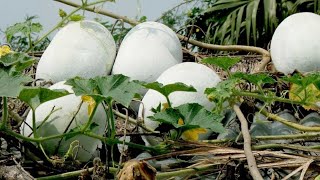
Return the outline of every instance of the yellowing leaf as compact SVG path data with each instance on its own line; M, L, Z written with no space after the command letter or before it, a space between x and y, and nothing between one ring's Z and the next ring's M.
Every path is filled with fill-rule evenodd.
M93 110L96 105L96 103L94 99L90 96L87 96L85 95L81 97L82 101L88 104L88 113L89 117L91 115Z
M289 99L296 101L304 101L308 103L312 103L315 104L318 102L320 102L320 91L316 88L317 87L313 84L308 85L305 89L303 88L299 85L295 84L291 84L289 92ZM304 105L303 107L307 110L317 110L320 109L316 106L309 105L311 106Z
M161 111L165 111L168 107L169 109L169 104L167 103L163 103L162 105L163 107Z
M2 45L1 47L0 45L0 57L5 55L11 52L11 50L10 46L6 45Z
M182 136L182 139L190 141L197 141L199 138L199 134L202 134L207 132L207 130L203 128L193 128L195 129L190 129L183 132L181 138ZM182 118L181 117L178 121L179 126L180 125L184 125L184 122Z
M203 134L207 132L207 130L203 128L196 128L188 130L187 130L182 133L182 139L190 141L197 141L199 138L199 134Z

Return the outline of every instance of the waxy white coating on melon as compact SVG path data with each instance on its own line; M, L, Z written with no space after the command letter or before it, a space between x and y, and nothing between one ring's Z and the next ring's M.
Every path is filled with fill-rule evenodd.
M145 22L138 25L131 30L129 32L126 36L122 42L117 56L112 70L112 74L123 74L130 77L133 80L138 80L148 82L152 82L156 80L162 72L172 66L182 62L182 51L181 44L178 38L174 32L169 28L161 23L153 22Z
M59 31L54 37L42 56L37 67L36 78L39 79L50 80L54 82L58 82L64 80L77 76L85 78L89 78L97 76L102 76L110 74L112 66L113 65L116 53L116 45L112 35L104 26L96 22L86 20L68 24Z
M320 38L319 34L320 30L320 16L316 14L308 12L294 14L284 19L276 29L272 38L271 45L271 54L272 60L277 70L286 74L292 73L294 70L298 70L300 72L305 72L316 71L320 70Z
M156 80L164 85L171 84L178 82L181 82L187 85L192 85L198 92L174 92L168 96L173 108L183 104L188 103L197 103L203 106L210 111L214 107L214 103L210 102L206 97L204 93L205 89L207 88L216 86L221 80L219 76L210 68L204 65L192 62L186 62L174 66L168 69L160 75L160 77ZM151 110L151 108L156 108L160 103L162 104L166 102L166 98L155 90L148 90L143 99L142 102L144 106L144 122L147 127L154 130L158 127L159 123L156 121L151 120L146 117L151 116L154 114ZM142 117L142 104L139 109L139 117Z
M45 123L39 128L38 133L41 137L47 137L53 135L62 134L65 130L72 119L75 113L76 113L81 102L82 101L80 96L75 96L74 94L70 94L44 103L39 106L36 110L36 121L37 127L45 119L54 107L59 110L53 113ZM61 142L60 148L58 149L58 153L61 157L66 153L69 147L70 143L76 140L79 140L80 146L78 154L77 159L83 162L86 162L92 158L92 156L95 152L97 147L102 145L101 144L100 140L89 137L82 135L78 135L66 140L64 138ZM102 136L106 125L106 115L103 107L99 105L95 114L92 121L99 125L92 130L92 132ZM79 125L79 126L84 124L88 121L89 117L88 112L88 104L84 102L74 120L69 128L68 133L72 129ZM42 144L45 150L49 155L53 155L54 152L61 138L56 139L45 141ZM51 86L49 89L64 89L71 93L73 93L71 86L64 84L64 80ZM24 136L30 135L33 131L25 124L23 123L21 131ZM27 117L25 122L32 126L32 112L30 111Z

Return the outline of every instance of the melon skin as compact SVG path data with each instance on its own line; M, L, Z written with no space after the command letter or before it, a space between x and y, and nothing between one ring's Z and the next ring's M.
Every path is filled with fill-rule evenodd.
M210 102L206 97L204 93L205 89L207 88L216 86L221 80L219 76L211 69L204 65L192 62L183 62L185 63L178 64L168 69L160 75L160 76L156 81L161 83L164 85L180 82L184 83L184 84L193 86L198 92L174 92L169 95L170 102L172 103L172 107L176 107L183 104L188 103L197 103L203 106L210 111L214 108L214 103ZM144 113L144 122L147 128L154 130L159 126L159 122L151 120L147 117L155 114L151 111L152 108L156 108L158 105L167 102L164 96L156 91L149 89L142 100L143 106L141 104L140 106L138 115L141 119ZM155 145L152 139L154 137L142 137L147 145ZM207 138L209 134L200 135L200 138L203 139Z
M84 20L84 21L75 22L68 24L59 31L54 37L42 56L37 67L36 78L54 82L54 83L78 76L85 78L91 78L97 76L102 76L110 74L116 53L116 45L112 35L104 26L97 22Z
M276 29L272 38L270 50L271 52L272 61L277 71L283 72L285 74L289 74L296 70L303 73L312 71L316 71L320 70L320 38L319 34L320 30L320 16L316 14L308 12L304 12L295 14L294 14L284 19Z
M123 74L129 77L133 80L138 80L148 82L152 82L156 80L163 71L170 67L182 62L182 49L181 44L178 38L174 32L169 28L161 23L153 22L145 22L136 26L131 30L127 34L122 42L118 53L112 70L112 74Z
M41 137L46 137L54 135L62 134L77 111L79 106L81 102L81 96L75 96L74 94L71 94L46 102L42 104L37 108L35 113L36 117L36 123L38 127L42 122L51 111L54 106L55 109L62 108L52 114L49 118L38 130L38 135ZM58 150L58 155L61 156L65 155L69 147L70 143L76 140L79 140L80 146L78 154L77 159L82 162L86 162L90 160L93 156L98 146L102 146L100 140L89 137L82 135L78 135L66 140L64 139L62 140ZM92 132L102 136L106 125L106 115L102 105L99 105L95 114L92 121L99 125L92 130ZM79 126L84 124L88 121L89 117L88 112L88 104L84 102L81 107L78 113L72 123L67 132L79 125ZM54 139L42 142L42 144L46 152L49 156L54 155L54 152L60 140L60 138ZM66 81L62 81L51 86L49 89L64 89L71 93L73 93L71 86L63 84ZM32 129L24 123L21 127L21 132L23 136L28 136L32 133ZM31 110L26 118L25 122L31 126L32 126L32 114Z

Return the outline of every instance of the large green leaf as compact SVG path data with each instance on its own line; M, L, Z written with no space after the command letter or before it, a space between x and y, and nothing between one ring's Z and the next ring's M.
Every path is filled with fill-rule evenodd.
M68 91L64 90L51 90L46 88L38 87L24 87L26 88L22 89L20 93L18 98L26 103L34 110L41 104L48 101L70 94Z
M121 75L114 75L102 77L97 77L89 79L86 79L78 77L67 80L66 84L73 86L74 91L77 96L82 95L88 95L93 97L96 101L100 101L103 99L109 100L112 99L118 102L127 107L128 107L135 95L141 91L142 87L141 85L135 82L129 81L129 78L125 76L120 74Z
M129 81L129 77L122 75L114 75L112 76L100 77L94 78L95 81L97 85L98 91L103 96L107 98L111 98L125 106L128 107L135 95L141 91L142 87L140 84L133 82Z
M0 57L0 65L1 63L4 67L4 68L9 70L11 74L17 73L21 73L24 70L32 65L35 61L35 59L31 57L24 53L18 52L12 52Z
M182 131L184 131L197 128L202 128L209 129L215 132L221 133L224 132L224 128L221 123L220 123L223 118L223 116L207 111L204 107L196 103L193 103L189 104L184 104L179 106L175 108L167 108L165 111L154 114L154 116L148 117L153 120L173 125L174 127L178 129L182 129ZM184 123L183 124L179 123L179 119L182 119Z
M5 97L17 97L23 87L23 84L27 83L32 81L32 78L29 77L24 75L8 75L10 74L2 69L0 69L0 96Z
M239 57L209 57L207 58L206 58L201 61L202 63L206 63L208 64L217 66L221 68L226 71L231 67L240 61L242 59Z
M141 84L145 87L149 89L153 89L153 90L157 91L166 97L167 97L172 93L178 91L192 92L196 92L196 89L194 87L186 85L183 83L179 82L172 84L164 85L158 82L151 82L153 83Z
M269 84L275 83L276 81L267 74L264 73L250 74L239 72L233 74L233 77L244 79L249 82L256 85Z

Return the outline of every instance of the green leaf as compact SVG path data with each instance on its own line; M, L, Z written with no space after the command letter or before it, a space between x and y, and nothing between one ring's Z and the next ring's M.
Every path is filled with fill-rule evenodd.
M202 63L206 63L208 64L217 66L221 68L226 71L231 67L240 61L242 59L239 57L209 57L207 58L206 58L201 61Z
M31 57L24 53L18 52L12 52L0 57L0 64L1 64L12 73L20 73L24 70L32 65L35 61L35 59Z
M26 103L34 110L41 104L54 99L65 96L70 94L68 91L64 90L51 90L46 88L38 87L24 87L26 88L22 89L20 93L18 98Z
M83 16L79 14L73 14L75 15L71 15L70 18L71 21L80 21L84 19L84 16Z
M94 80L92 79L85 79L80 77L77 77L70 79L65 82L66 85L69 85L73 87L74 94L78 96L83 95L95 94L96 92L96 86L97 86Z
M209 129L215 132L221 133L224 132L224 128L221 123L220 123L223 118L223 116L216 114L211 113L213 112L208 111L202 106L196 103L192 103L190 104L184 104L179 106L175 108L167 108L165 111L154 114L154 116L149 117L150 119L164 123L170 124L174 126L175 128L180 129L181 129L183 133L184 131L197 128L202 128ZM180 117L183 120L184 124L180 124L179 121Z
M149 89L152 89L160 93L166 97L167 97L172 93L178 91L192 92L196 92L196 89L194 87L186 85L186 84L179 82L173 84L169 84L164 86L162 83L156 82L151 82L153 83L141 84L145 87Z
M231 101L229 100L233 101L236 99L232 96L234 91L235 89L236 91L236 86L238 85L239 81L239 79L228 79L218 83L215 87L211 88L207 88L204 93L206 94L209 101L215 102L216 107L212 110L216 112L221 112L225 109L224 104L226 102Z
M112 99L118 102L127 107L128 107L134 97L136 97L136 94L139 93L143 86L135 82L129 81L129 78L123 75L119 74L120 75L114 75L102 77L98 77L89 79L85 79L78 77L67 80L65 84L73 86L74 93L78 96L83 95L87 95L93 97L98 103L103 99L108 100Z
M309 75L304 76L298 73L296 73L292 76L291 77L287 76L282 78L282 80L301 86L302 88L306 88L308 85L313 84L319 89L320 85L320 73L318 72L314 72L316 73L307 74Z
M243 79L251 83L256 85L267 84L271 84L277 82L267 74L264 73L250 74L239 72L233 74L233 77Z
M0 96L3 97L17 97L23 87L23 84L27 83L32 81L32 78L29 77L24 75L8 75L10 74L2 69L0 69Z
M21 33L25 35L29 35L32 33L39 33L42 29L42 25L39 23L34 23L31 21L37 17L33 16L32 17L28 17L25 22L17 23L12 26L8 27L5 32L7 40L7 42L11 42L12 37L16 34Z

